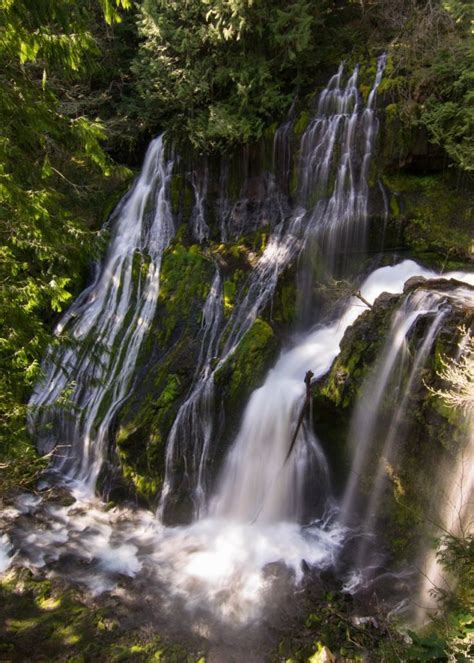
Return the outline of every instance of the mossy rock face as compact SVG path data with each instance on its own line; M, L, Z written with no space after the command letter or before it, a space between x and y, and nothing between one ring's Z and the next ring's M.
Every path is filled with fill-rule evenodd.
M384 467L385 487L381 494L377 527L388 556L399 562L412 562L419 552L420 542L430 529L429 522L436 522L439 516L434 509L436 504L443 504L441 468L454 465L466 442L468 432L461 412L447 407L434 392L445 387L438 373L443 359L456 356L462 327L469 328L474 322L474 311L455 302L445 316L418 379L408 394L401 436L396 437L396 445L390 458L384 456L384 440L395 408L406 388L411 364L398 376L401 382L398 388L388 389L380 405L371 455L360 479L358 499L362 513L374 487L374 479L378 468ZM365 380L374 372L377 358L388 335L393 315L406 295L421 288L449 291L460 284L441 279L429 284L422 279L412 279L407 283L404 295L381 295L371 310L365 312L346 333L341 344L341 351L328 374L314 387L314 412L315 428L335 471L336 483L341 491L346 483L350 466L349 431L354 408L364 389ZM407 341L409 354L413 358L430 328L433 317L421 316L412 327Z
M260 230L237 242L219 245L211 243L204 250L195 245L187 246L180 241L174 243L165 253L162 266L160 291L155 320L140 353L132 393L117 417L115 441L117 463L120 467L125 483L131 485L137 498L146 503L155 505L159 495L164 477L166 444L174 420L192 385L201 349L202 335L202 310L213 279L217 262L223 278L223 313L221 329L233 311L237 296L241 297L249 271L266 246L267 233ZM216 404L216 421L225 420L224 435L218 435L217 461L210 459L210 473L215 471L236 430L250 393L261 384L280 347L280 336L269 323L258 317L227 362L216 375L218 398ZM292 315L290 302L292 290L289 280L285 287L288 292L278 291L278 326L283 329ZM180 477L185 468L177 465L174 470ZM189 505L175 507L185 511L189 509Z
M376 301L372 309L364 312L353 325L348 328L340 344L340 352L333 364L330 371L317 385L314 391L314 395L316 402L321 398L328 400L337 408L343 411L351 410L359 394L361 385L364 379L377 357L384 340L383 330L388 330L393 312L400 299L398 295L391 295L384 293Z
M197 321L210 288L213 271L213 265L209 258L204 255L201 248L197 245L186 247L179 243L170 247L164 255L160 277L160 289L157 314L157 341L161 347L165 348L172 338L178 336L184 326L192 328Z
M212 282L215 266L197 245L187 246L176 242L165 253L161 270L160 289L155 320L139 355L133 392L118 417L116 439L117 458L125 480L132 485L138 498L153 504L157 497L163 481L165 449L166 440L177 412L190 387L200 350L201 317L204 304Z
M373 165L388 198L389 217L384 232L384 250L397 249L407 251L415 258L440 269L456 268L473 260L471 244L474 237L474 191L472 178L466 173L457 172L442 149L431 142L425 129L419 125L409 125L400 115L400 106L397 89L399 82L389 59L378 93L377 103L380 125ZM375 182L370 182L372 208L369 212L369 220L373 222L380 217L382 206L378 189ZM377 243L377 232L375 224L375 233L370 242L370 250L381 250Z
M471 260L471 243L474 236L474 198L471 194L456 187L447 175L419 175L400 173L394 175L385 175L384 182L390 192L390 205L392 218L397 219L403 229L403 243L414 256L434 266L445 268L456 268Z

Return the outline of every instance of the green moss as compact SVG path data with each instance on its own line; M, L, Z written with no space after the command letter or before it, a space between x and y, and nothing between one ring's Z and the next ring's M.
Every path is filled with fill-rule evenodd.
M300 137L306 129L311 119L311 117L308 111L304 110L299 115L293 126L293 132L296 137Z
M415 256L425 260L431 256L431 263L444 268L446 261L467 261L470 256L470 247L474 230L472 219L474 208L473 200L450 185L446 177L439 175L409 175L399 174L385 177L385 184L392 193L390 197L391 214L404 222L404 240ZM400 206L400 200L404 203Z
M182 187L183 187L183 181L182 176L178 174L174 174L171 179L169 188L170 192L170 197L172 209L175 214L179 211Z
M356 322L354 326L348 329L341 343L341 350L326 378L317 386L314 392L316 400L320 397L327 399L335 406L344 410L352 408L359 394L361 385L373 362L381 345L383 337L382 329L387 329L393 309L388 306L374 309L363 313Z
M155 383L160 391L158 398L155 398L149 393L128 422L120 427L116 436L116 446L124 478L133 485L137 496L148 502L153 502L162 484L164 465L164 445L178 406L178 402L184 390L183 382L178 374L165 374L170 363L166 362L159 373L155 375Z
M236 284L234 280L225 280L223 285L224 297L224 312L226 316L229 316L233 309L236 291Z
M247 331L237 349L227 362L216 374L216 382L225 392L226 409L241 411L241 410L249 395L263 380L270 363L274 359L278 345L272 327L262 319L257 318L251 328Z
M134 394L126 403L120 415L116 441L117 453L126 483L132 485L136 496L152 504L162 484L164 469L165 445L174 418L194 372L199 349L198 336L202 323L201 316L204 303L210 288L215 266L198 245L186 246L181 243L174 243L165 253L162 264L160 289L155 320L152 329L158 330L148 334L138 357L137 370L147 369Z
M272 308L272 320L278 323L285 324L291 324L295 319L297 296L295 278L293 273L289 273L280 279L273 301Z
M278 124L279 123L275 122L274 123L268 126L264 131L264 139L266 140L273 141L275 133L278 128Z
M365 85L363 84L359 86L359 90L364 102L367 102L371 89L371 85Z
M172 210L175 216L187 223L190 217L193 205L194 195L192 188L182 173L175 173L171 178L169 188L169 192Z
M392 103L385 106L385 111L386 115L388 118L392 118L397 115L398 111L398 107L396 103Z
M243 338L234 358L232 375L230 385L230 396L231 402L237 401L242 391L247 389L247 385L255 383L255 378L262 378L266 368L266 359L273 354L274 344L274 333L272 327L262 320L257 319Z
M158 304L162 313L159 323L158 339L161 346L166 346L176 331L179 323L185 324L193 309L201 310L210 288L213 270L213 266L209 259L203 254L201 248L197 245L186 247L181 244L176 244L169 248L164 255L160 279L160 290Z

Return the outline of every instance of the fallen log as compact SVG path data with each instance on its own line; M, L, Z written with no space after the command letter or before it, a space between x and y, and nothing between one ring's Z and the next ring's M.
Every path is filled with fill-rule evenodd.
M287 462L292 452L300 429L307 409L308 409L311 401L311 380L314 375L310 370L306 372L304 380L306 387L306 394L304 403L300 413L295 431L293 435L289 449L287 455L285 459L285 463Z
M370 309L374 308L373 307L362 295L360 290L358 291L353 292L353 296L357 297L359 299Z

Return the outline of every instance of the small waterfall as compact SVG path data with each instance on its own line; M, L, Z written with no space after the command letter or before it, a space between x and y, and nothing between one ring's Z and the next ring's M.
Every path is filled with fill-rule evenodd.
M313 209L310 222L313 226L329 266L332 260L334 267L336 253L344 255L351 251L362 251L365 247L365 238L369 189L368 178L375 140L378 130L378 122L374 108L376 92L381 80L387 57L383 54L378 61L376 77L364 109L357 87L359 71L357 66L343 88L342 83L343 65L320 96L316 116L303 135L300 160L300 170L303 174L299 190L300 203L307 207L309 201L315 197L319 199Z
M190 223L194 239L200 243L209 238L209 228L205 220L205 201L207 196L208 182L208 178L209 176L207 164L205 164L201 179L195 170L193 173L192 182L195 198L194 206L191 215Z
M288 115L288 119L279 126L276 131L273 142L272 161L272 168L278 188L287 195L289 191L290 178L292 163L292 147L291 134L293 127L294 120L293 119L295 103L294 101Z
M299 272L299 287L300 313L304 321L310 320L313 305L311 293L316 272L318 278L346 275L349 260L358 264L366 249L366 243L369 189L369 170L378 129L378 122L374 108L376 93L384 70L386 58L385 54L378 59L376 76L365 109L357 87L359 68L355 68L344 86L343 81L344 68L342 63L319 98L316 114L303 134L300 148L298 203L309 211L306 219L308 240Z
M307 370L312 370L316 379L326 374L339 351L339 344L346 330L364 310L358 299L352 297L344 313L336 322L319 328L305 337L296 347L284 354L268 375L264 385L253 393L243 417L241 429L225 463L211 508L214 515L243 521L247 520L268 522L301 518L308 496L303 493L309 478L312 486L313 518L317 511L314 507L319 506L319 515L326 506L329 492L329 480L326 460L309 426L301 429L293 454L285 461L304 397L303 378ZM423 271L415 262L406 261L395 267L386 267L375 271L362 285L362 295L371 303L382 292L400 292L406 279Z
M228 226L231 210L228 194L229 166L227 159L222 159L220 166L218 196L216 203L216 214L219 226L221 240L224 244L229 239Z
M365 383L351 421L349 438L353 451L353 459L349 478L341 504L341 519L347 524L353 524L360 506L360 479L373 465L375 453L379 459L371 485L371 490L361 515L362 529L364 534L354 555L355 566L362 570L370 562L369 538L375 532L384 489L386 485L388 468L396 468L398 443L408 435L410 423L410 399L421 383L422 371L444 319L456 303L473 306L474 297L473 292L460 287L448 292L442 292L435 289L418 289L406 297L394 315L388 335L376 367ZM416 328L417 322L422 318L428 319L428 325L412 356L409 350L408 343ZM469 275L447 274L446 278L453 277L469 281ZM430 276L425 270L424 276Z
M466 437L464 447L458 450L456 462L445 462L439 470L438 482L442 487L439 503L442 505L435 523L437 533L441 536L448 534L463 537L472 535L474 526L474 411L467 406L465 410L466 414ZM422 579L418 589L416 619L417 623L423 623L429 614L435 612L438 607L432 592L435 588L450 592L457 580L449 576L443 568L437 558L436 551L431 549L425 557L422 566ZM458 363L464 356L467 360L467 366L471 365L471 375L474 358L474 344L471 330L467 331L461 341L456 359Z
M30 401L29 425L37 438L40 450L44 453L55 449L53 467L70 479L80 480L92 492L107 451L108 434L114 416L128 393L138 353L154 316L159 290L159 279L162 254L175 233L167 191L173 164L165 159L163 138L159 137L150 144L141 173L130 192L116 211L112 236L106 257L92 285L87 288L70 308L57 326L56 335L65 342L51 348L43 365L44 377L36 386Z
M215 375L232 355L260 312L271 301L280 275L299 250L300 218L292 219L289 228L283 221L277 226L264 251L243 287L226 324L222 326L222 314L218 315L216 311L216 302L222 308L222 290L218 300L214 298L212 289L205 307L213 310L213 347L222 348L218 362L212 367L213 352L207 349L207 361L178 412L169 435L166 447L165 477L158 510L161 519L165 518L166 508L173 495L175 487L183 482L182 477L177 477L174 471L176 458L184 458L186 487L191 497L196 515L202 515L206 510L207 480L206 469L211 443L215 437Z

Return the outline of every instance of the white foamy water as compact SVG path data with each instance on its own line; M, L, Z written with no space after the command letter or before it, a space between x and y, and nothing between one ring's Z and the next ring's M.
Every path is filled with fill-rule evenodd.
M10 566L13 560L13 555L12 557L13 549L10 540L7 534L0 535L0 574L5 572Z

